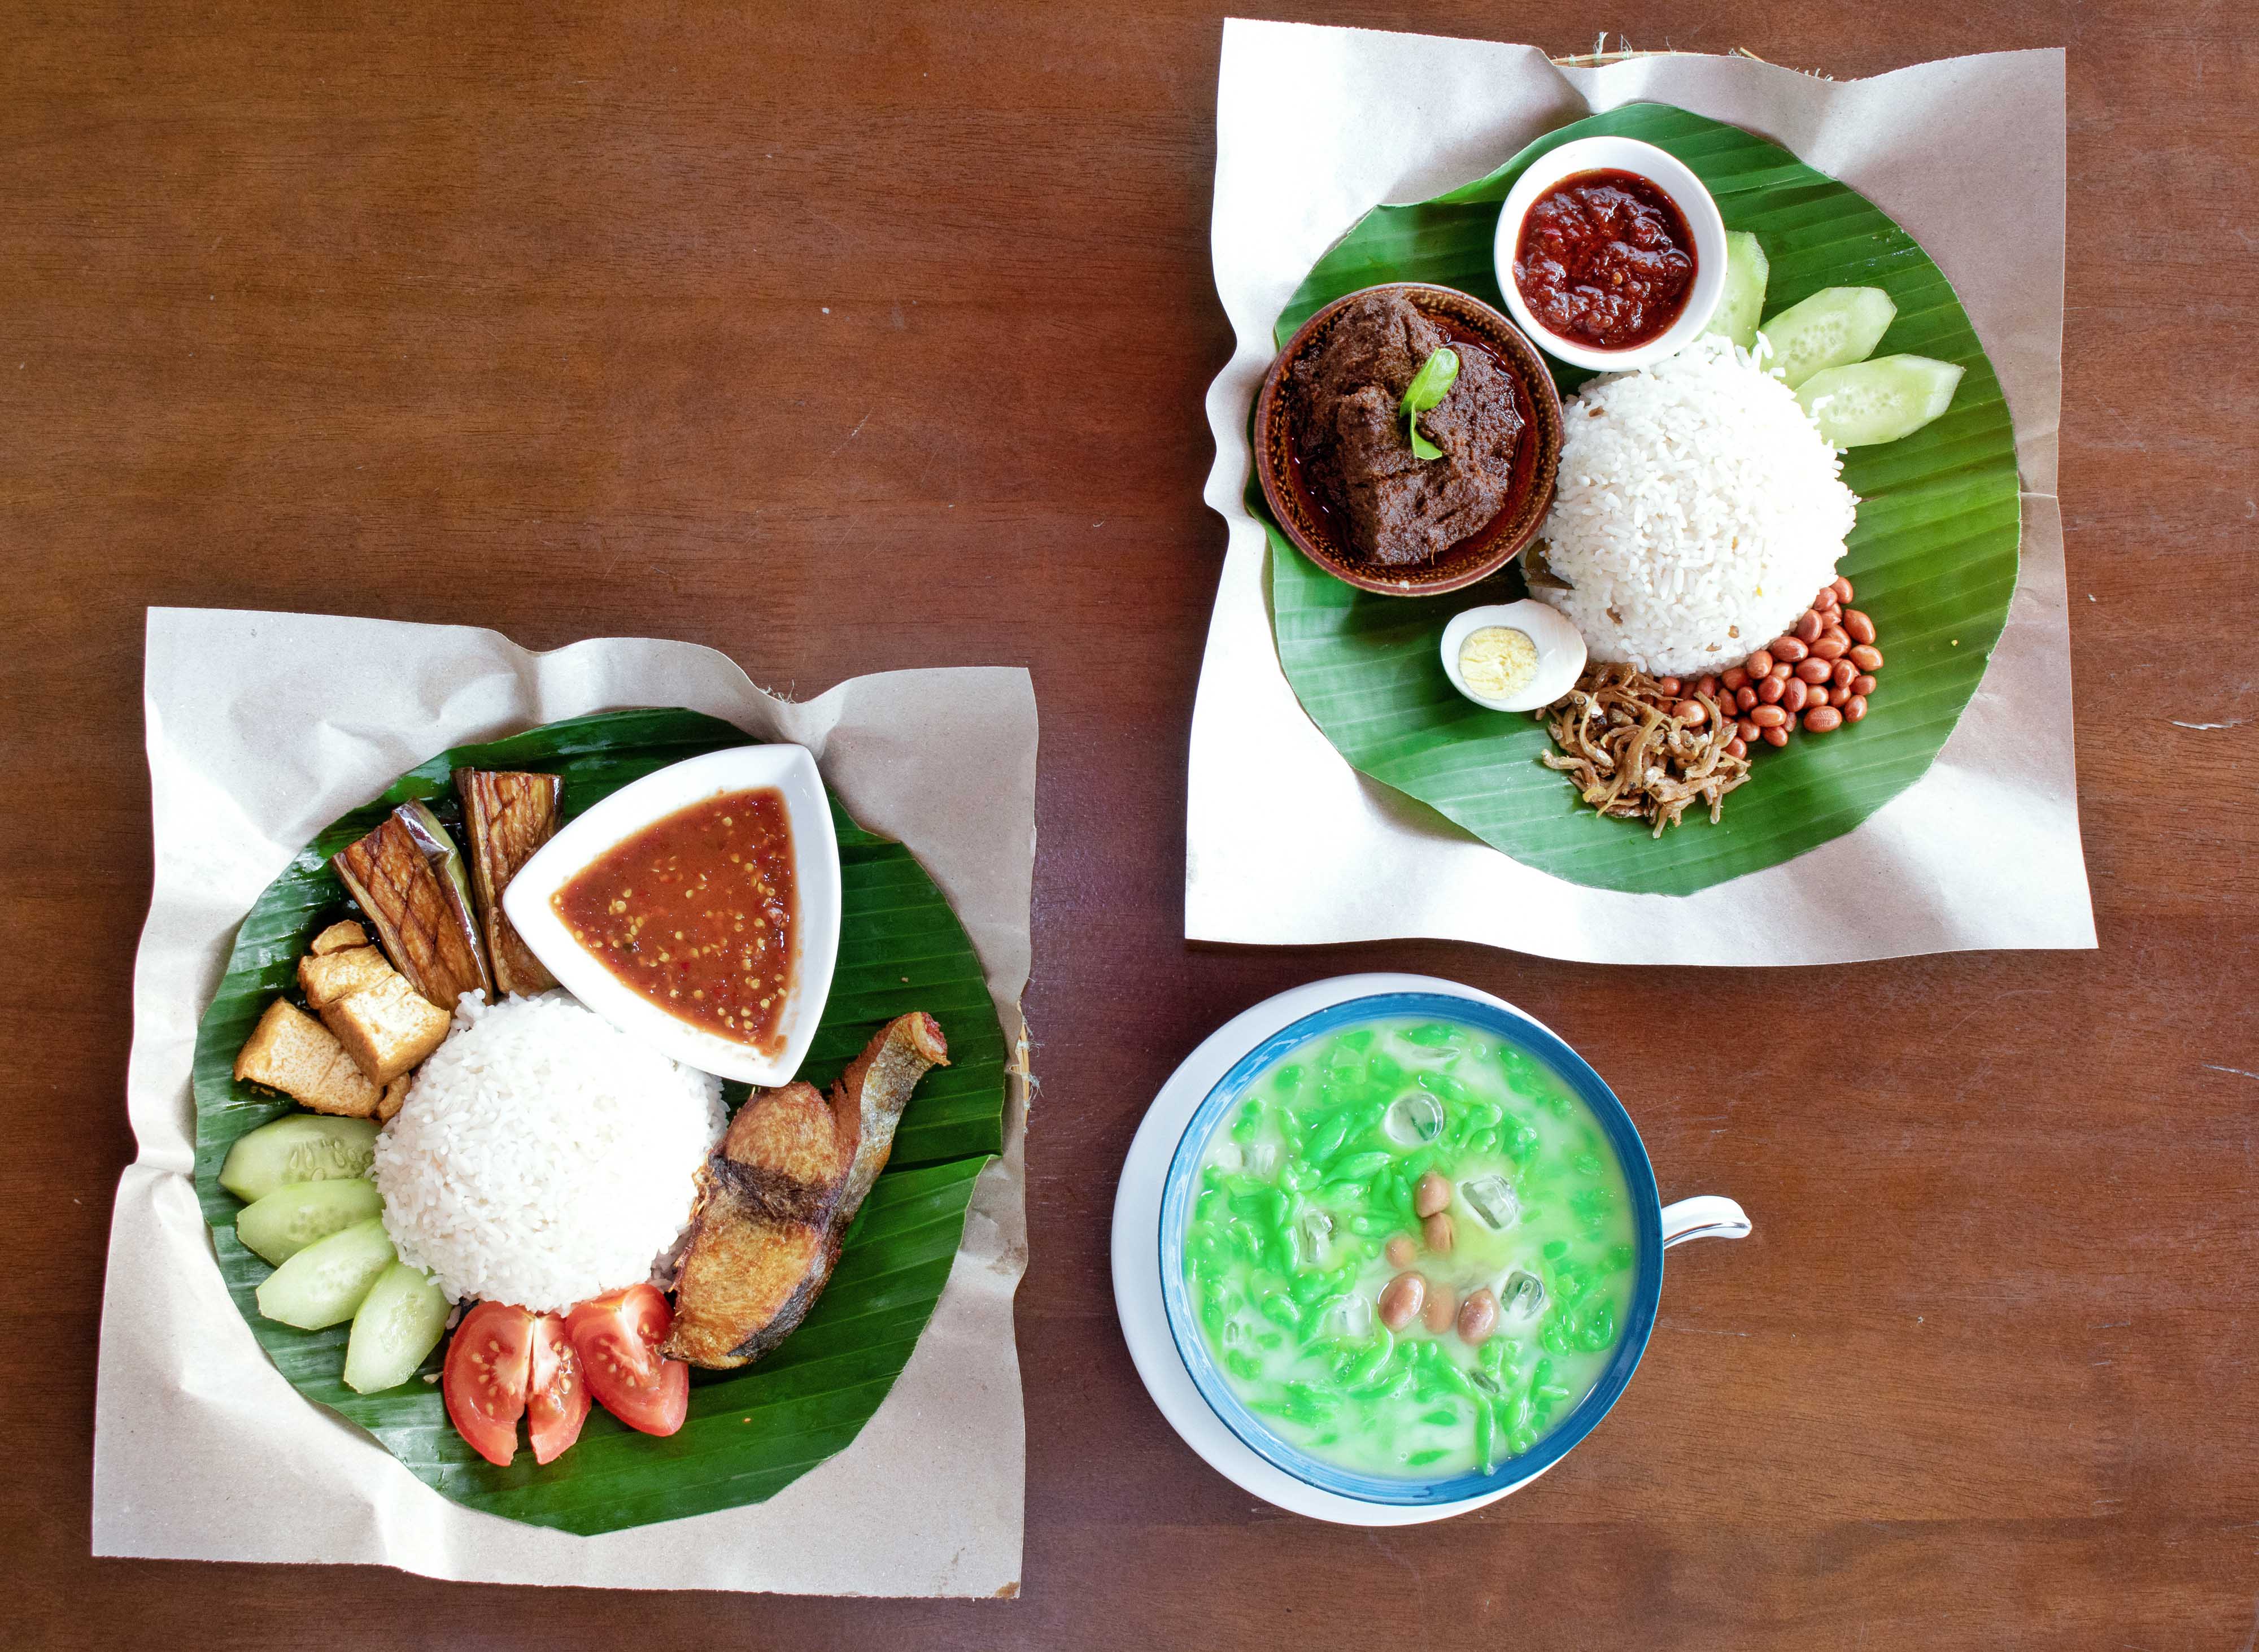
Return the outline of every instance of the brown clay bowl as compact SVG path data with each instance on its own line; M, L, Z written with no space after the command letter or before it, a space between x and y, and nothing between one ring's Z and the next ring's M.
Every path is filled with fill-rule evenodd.
M1537 533L1553 497L1563 434L1563 415L1557 388L1537 350L1524 333L1503 313L1457 289L1410 282L1386 284L1345 296L1314 314L1292 338L1270 368L1257 400L1254 425L1255 464L1272 519L1299 551L1322 569L1355 587L1380 595L1424 596L1455 591L1495 573L1527 548ZM1348 544L1338 519L1304 484L1296 461L1291 390L1295 366L1351 300L1374 291L1399 291L1457 343L1476 345L1495 357L1513 381L1525 428L1506 506L1485 526L1428 564L1385 568L1366 563Z

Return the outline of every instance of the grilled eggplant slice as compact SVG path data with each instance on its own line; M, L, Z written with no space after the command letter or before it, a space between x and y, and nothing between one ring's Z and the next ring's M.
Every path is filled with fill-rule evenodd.
M439 819L421 801L403 804L374 830L332 857L332 864L349 893L362 907L394 965L423 996L451 1014L462 993L478 989L493 997L493 982L475 922L461 858Z
M664 1353L709 1369L736 1369L774 1349L798 1327L829 1281L845 1231L887 1159L898 1120L916 1085L933 1065L946 1065L946 1043L931 1016L915 1012L889 1023L847 1070L827 1101L810 1086L801 1082L752 1098L740 1108L715 1157L701 1170L690 1239L678 1273L674 1318Z
M471 882L497 989L502 993L531 995L556 986L556 979L524 943L502 909L502 897L511 879L557 830L562 780L552 773L455 770L453 779L462 801Z

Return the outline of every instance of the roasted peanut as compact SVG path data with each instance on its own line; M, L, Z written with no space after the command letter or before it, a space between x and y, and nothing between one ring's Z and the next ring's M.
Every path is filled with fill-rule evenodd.
M1403 1330L1419 1313L1426 1295L1426 1283L1422 1276L1415 1271L1400 1274L1383 1288L1378 1300L1378 1315L1382 1324L1392 1332Z
M1833 730L1843 722L1842 713L1832 707L1819 707L1805 713L1803 726L1808 731L1817 733Z
M1761 735L1765 743L1777 748L1785 747L1788 742L1788 730L1784 727L1776 726L1761 729Z
M1875 643L1877 635L1876 629L1871 617L1860 611L1846 609L1841 623L1855 643L1871 645Z
M1845 578L1840 576L1832 582L1832 588L1840 603L1849 605L1854 599L1854 591L1851 582Z
M1681 700L1673 711L1678 720L1690 727L1700 726L1707 721L1708 714L1703 704L1696 699Z
M1431 1333L1440 1335L1450 1329L1456 1319L1458 1305L1455 1292L1448 1287L1439 1285L1432 1289L1427 1298L1422 1314L1422 1322Z
M1749 682L1750 673L1745 666L1738 666L1728 668L1720 675L1722 688L1737 692Z
M1850 646L1848 637L1839 631L1822 634L1811 646L1812 659L1830 664L1843 656Z
M1855 695L1863 697L1872 694L1878 685L1876 679L1871 674L1863 673L1854 677L1849 686Z
M1840 659L1835 664L1830 675L1830 685L1838 687L1848 687L1857 673L1855 664L1847 659Z
M1841 709L1843 719L1848 723L1855 723L1863 719L1867 711L1867 702L1863 695L1853 693L1843 703Z
M1784 636L1768 645L1768 651L1777 662L1784 661L1792 664L1806 659L1809 650L1805 642L1794 636Z
M1461 1305L1457 1318L1457 1332L1463 1342L1478 1346L1489 1338L1495 1328L1498 1314L1498 1302L1495 1294L1487 1287L1471 1292Z
M1672 676L1657 679L1657 687L1659 693L1668 696L1677 696L1684 691L1680 679Z
M1827 685L1814 685L1809 687L1806 703L1806 709L1831 705L1834 697Z
M1438 1171L1430 1169L1421 1177L1415 1190L1415 1213L1423 1220L1447 1208L1450 1201L1451 1191L1450 1181Z
M1878 649L1871 644L1859 644L1849 651L1849 656L1863 673L1871 674L1878 673L1883 667L1884 657Z
M1749 716L1745 716L1737 720L1737 734L1743 742L1752 742L1758 738L1759 726Z
M1737 736L1727 742L1726 750L1728 754L1735 758L1746 758L1748 750L1745 737Z
M1788 683L1779 704L1784 710L1792 715L1800 714L1808 701L1811 687L1799 678Z
M1828 680L1832 666L1829 661L1814 658L1800 661L1795 667L1795 675L1808 684L1823 683Z
M1749 715L1750 719L1762 730L1778 729L1787 722L1789 714L1778 704L1765 704L1753 709Z
M1771 704L1778 702L1782 699L1785 687L1784 681L1778 678L1769 676L1758 685L1755 694L1756 700L1762 704Z
M1771 675L1774 663L1773 658L1768 651L1761 649L1751 653L1744 663L1744 667L1749 679L1753 680L1760 680Z
M1818 638L1823 629L1823 623L1818 612L1808 609L1792 627L1793 634L1808 645Z
M1759 701L1757 689L1745 683L1735 689L1734 702L1735 709L1745 712Z

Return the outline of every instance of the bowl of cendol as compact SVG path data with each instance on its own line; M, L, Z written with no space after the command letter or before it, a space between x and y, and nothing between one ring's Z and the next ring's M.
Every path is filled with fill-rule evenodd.
M1193 1110L1159 1186L1160 1295L1170 1336L1201 1399L1245 1449L1315 1495L1302 1511L1349 1519L1358 1507L1395 1510L1394 1520L1433 1518L1494 1499L1536 1478L1594 1428L1630 1381L1656 1321L1665 1247L1686 1236L1746 1234L1748 1221L1729 1200L1700 1198L1663 1210L1650 1161L1627 1112L1593 1068L1542 1024L1493 999L1397 990L1325 1002L1277 1028L1234 1060Z

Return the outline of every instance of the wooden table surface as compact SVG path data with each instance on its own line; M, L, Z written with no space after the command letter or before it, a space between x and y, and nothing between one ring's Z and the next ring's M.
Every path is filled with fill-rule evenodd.
M19 1243L0 1280L0 1538L12 1645L108 1647L153 1628L176 1644L1298 1647L1317 1641L1668 1648L2243 1648L2259 1633L2259 1047L2251 566L2258 39L2234 0L2106 5L1678 0L1519 11L1460 1L1309 8L1312 18L1590 46L1598 31L1854 75L1987 47L2070 47L2071 223L2063 454L2084 823L2102 948L1759 972L1586 968L1443 943L1262 952L1187 947L1180 924L1186 734L1222 530L1198 498L1211 454L1201 401L1229 344L1207 269L1218 16L1192 4L591 8L220 4L17 10L0 75L0 538L10 642L1 652L0 1184ZM898 1603L481 1589L379 1570L94 1561L88 1553L93 1375L110 1202L132 1147L123 1106L132 960L149 885L139 654L146 604L325 610L494 626L537 648L596 634L680 637L727 650L760 681L803 693L889 666L1026 662L1044 720L1032 1015L1044 1088L1030 1140L1032 1260L1018 1304L1030 1446L1024 1587L1016 1603ZM1475 1517L1389 1535L1321 1527L1260 1506L1196 1461L1148 1402L1117 1335L1106 1256L1115 1171L1158 1083L1213 1025L1266 994L1322 974L1384 966L1439 972L1509 995L1573 1038L1632 1100L1670 1196L1720 1190L1747 1204L1757 1236L1681 1252L1641 1375L1600 1431L1536 1487ZM1721 1035L1720 988L1763 1008Z

